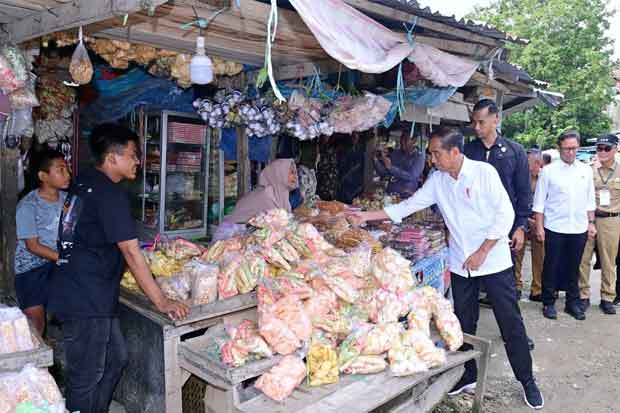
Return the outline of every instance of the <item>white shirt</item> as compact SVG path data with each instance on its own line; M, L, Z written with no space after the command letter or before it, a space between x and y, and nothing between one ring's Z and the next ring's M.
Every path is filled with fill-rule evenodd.
M438 171L432 174L427 181L413 196L398 204L384 208L386 213L393 221L399 223L404 217L437 203L450 232L449 247L449 263L450 271L464 277L494 274L510 268L512 264L508 235L515 217L513 207L495 168L488 163L475 161L465 158L457 179L452 178L447 172ZM479 248L486 239L497 240L479 270L469 272L463 269L463 262Z
M591 167L577 160L570 165L561 160L551 163L540 171L534 198L532 211L544 214L544 227L554 232L566 234L580 234L586 232L588 228L588 211L594 211L596 207L593 177Z

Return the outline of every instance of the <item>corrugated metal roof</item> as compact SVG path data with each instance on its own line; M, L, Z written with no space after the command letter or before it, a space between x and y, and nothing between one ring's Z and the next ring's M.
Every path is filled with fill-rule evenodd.
M423 8L414 0L369 0L370 2L380 4L425 18L431 20L443 23L456 28L467 30L485 36L501 40L524 44L528 43L527 39L520 38L498 30L491 26L484 24L480 24L468 19L463 19L457 20L454 15L450 16L443 15L438 12L434 12L428 7Z

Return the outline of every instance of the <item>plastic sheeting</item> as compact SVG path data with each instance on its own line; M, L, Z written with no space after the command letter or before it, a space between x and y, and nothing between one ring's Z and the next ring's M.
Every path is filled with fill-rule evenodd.
M113 80L105 81L105 93L101 95L93 102L84 108L81 112L81 124L86 128L91 128L98 124L115 121L125 116L141 105L147 105L151 111L174 110L180 112L195 113L192 103L194 98L192 89L185 90L178 88L174 82L149 76L145 78L132 71L130 77L122 76ZM119 82L119 87L115 89L114 82Z
M455 87L448 87L444 88L409 88L405 89L404 101L412 103L419 106L430 107L435 107L444 103L456 92L457 88ZM391 126L398 113L398 106L396 92L392 92L382 96L392 102L392 105L382 124L387 128Z
M368 73L383 73L393 68L406 58L415 63L424 77L440 87L454 86L461 87L466 83L477 68L479 63L451 55L428 45L411 43L404 34L394 32L340 0L289 0L324 49L329 55L349 68Z

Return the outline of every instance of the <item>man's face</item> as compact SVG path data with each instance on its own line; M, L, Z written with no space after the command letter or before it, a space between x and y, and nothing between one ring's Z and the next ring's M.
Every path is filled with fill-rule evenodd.
M600 162L607 162L615 158L615 154L617 151L617 146L603 145L600 144L596 146L596 151L597 157Z
M437 169L441 171L449 171L453 169L455 163L458 159L459 151L455 148L448 150L444 149L441 145L441 141L438 137L434 137L430 139L429 148L431 155L432 162Z
M58 189L65 189L69 187L70 181L70 174L65 160L61 158L57 158L52 160L50 164L49 171L39 171L39 178L42 182L46 182L48 184L52 187Z
M577 151L579 147L579 142L577 138L567 138L562 141L559 146L560 157L564 162L568 164L572 164L575 160Z
M111 152L109 155L111 164L113 167L115 172L119 174L123 179L132 180L136 178L137 171L140 161L137 155L137 147L133 141L129 141L127 145L118 152Z
M485 138L493 136L497 128L499 122L499 118L498 114L489 113L489 108L487 107L472 113L472 126L478 138Z
M401 149L406 153L412 153L415 147L416 139L414 138L410 138L408 134L408 133L403 132L400 139Z
M543 163L541 158L539 158L538 154L528 154L528 162L529 170L532 176L538 176L539 173Z

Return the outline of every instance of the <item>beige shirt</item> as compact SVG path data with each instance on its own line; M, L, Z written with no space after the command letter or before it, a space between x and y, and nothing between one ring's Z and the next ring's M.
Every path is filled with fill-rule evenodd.
M606 168L599 164L595 164L591 167L593 168L593 173L597 210L612 213L620 213L620 164L616 164L617 166L614 172L614 167L610 168ZM608 189L610 193L610 206L600 206L600 192L605 189Z

